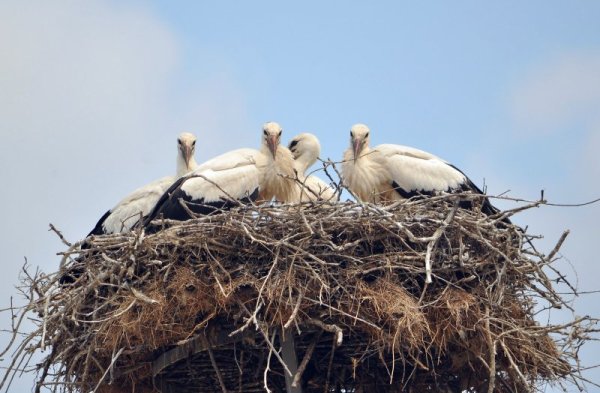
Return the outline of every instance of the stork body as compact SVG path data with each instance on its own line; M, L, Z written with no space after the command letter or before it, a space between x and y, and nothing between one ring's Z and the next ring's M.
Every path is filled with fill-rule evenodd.
M433 195L444 192L454 192L469 191L479 194L484 194L462 171L444 160L430 153L411 147L392 144L383 144L373 148L369 147L369 128L362 124L357 124L351 128L351 146L345 153L342 168L343 183L362 201L377 203L386 202L410 198L419 195ZM497 208L493 207L486 198L482 205L482 211L486 214L494 214L498 212ZM461 201L461 207L467 208L471 206L471 201Z
M88 236L93 235L117 233L128 231L144 216L148 214L153 208L159 199L175 180L197 167L194 157L196 137L189 133L181 133L178 139L178 145L177 166L176 175L161 178L135 190L124 198L114 207L108 211L102 216Z
M263 142L260 150L250 149L238 149L216 157L200 165L194 170L174 183L162 196L152 211L144 221L144 226L150 229L152 220L161 217L166 219L183 220L193 218L191 213L203 215L244 203L268 201L274 198L282 203L296 200L297 190L293 182L294 164L291 152L286 148L279 145L282 129L277 123L269 122L263 126Z
M303 202L320 200L329 201L335 200L336 194L334 190L325 182L316 176L312 175L306 175L307 170L316 162L320 154L320 144L317 138L313 134L307 133L301 133L293 138L288 147L294 156L295 164L295 169L301 184L297 184L299 191L298 190L299 201Z

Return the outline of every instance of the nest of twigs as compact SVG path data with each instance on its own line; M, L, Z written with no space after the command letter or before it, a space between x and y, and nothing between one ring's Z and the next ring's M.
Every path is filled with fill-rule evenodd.
M527 232L501 219L537 204L524 206L500 217L487 217L476 210L457 209L459 195L448 195L399 203L385 207L350 202L335 204L320 203L289 206L246 206L180 223L164 223L165 228L147 237L142 231L86 239L86 250L75 244L65 253L59 274L28 276L29 310L39 313L37 328L16 351L16 360L44 347L49 349L43 362L37 365L39 390L43 385L51 391L221 392L284 391L292 383L307 392L535 392L546 382L577 381L578 370L577 351L591 329L592 319L581 318L564 325L540 325L534 318L541 308L566 306L553 289L549 277L562 276L551 267L563 239L547 257L536 251ZM57 279L67 273L77 278L74 282L61 286Z

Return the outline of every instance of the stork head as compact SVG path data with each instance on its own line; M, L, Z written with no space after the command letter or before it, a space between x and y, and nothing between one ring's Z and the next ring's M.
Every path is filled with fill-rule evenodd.
M302 163L303 169L305 170L316 162L320 154L321 147L318 139L313 134L307 133L301 133L293 138L289 144L288 148L292 153L295 160Z
M263 125L263 145L267 146L268 149L273 157L275 159L278 146L279 146L282 133L282 128L278 123L272 122L268 122Z
M351 147L353 152L354 162L359 157L361 153L369 144L369 136L370 130L366 125L358 123L352 126L350 133L350 137Z
M195 152L196 137L192 133L184 132L179 135L178 140L178 149L181 156L186 166L186 169L191 170L190 164L193 160Z

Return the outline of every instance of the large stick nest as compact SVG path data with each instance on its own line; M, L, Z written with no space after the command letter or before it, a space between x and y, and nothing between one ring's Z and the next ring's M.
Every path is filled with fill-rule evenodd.
M43 386L53 391L155 391L284 391L289 364L283 365L281 346L294 341L299 367L291 372L304 391L477 392L534 392L547 382L577 381L578 367L577 351L592 330L592 319L580 318L563 325L540 325L533 317L544 308L567 306L553 289L548 275L563 277L551 266L561 243L546 257L532 246L532 237L517 227L476 211L457 209L458 194L397 203L386 207L352 203L281 206L246 206L180 223L163 223L166 228L146 237L142 231L87 239L85 250L76 243L65 252L60 273L28 275L24 286L29 299L28 310L38 312L37 329L16 349L15 362L40 349L48 348L44 362L34 367L38 372L38 390ZM58 278L67 274L77 278L72 284L59 285Z

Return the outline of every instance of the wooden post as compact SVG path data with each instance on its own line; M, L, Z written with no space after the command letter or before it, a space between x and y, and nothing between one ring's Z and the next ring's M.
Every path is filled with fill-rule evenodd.
M287 393L302 393L302 389L301 386L292 387L292 383L295 375L298 369L297 358L295 347L294 339L292 331L288 331L282 330L280 333L280 340L282 348L282 358L285 363L292 374L292 376L288 375L288 373L284 372L285 376L286 388Z

